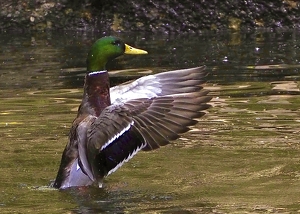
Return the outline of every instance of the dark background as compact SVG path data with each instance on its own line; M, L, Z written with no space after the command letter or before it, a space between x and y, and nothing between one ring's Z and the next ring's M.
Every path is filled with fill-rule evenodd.
M1 10L0 17L0 30L4 31L9 30L37 30L42 31L52 29L74 30L113 31L142 31L172 33L200 33L206 30L217 30L232 29L232 30L264 28L268 29L281 28L300 28L300 0L274 0L270 1L260 0L228 0L224 1L210 0L187 0L183 1L177 0L135 0L131 1L117 0L112 1L110 0L7 0L0 3Z

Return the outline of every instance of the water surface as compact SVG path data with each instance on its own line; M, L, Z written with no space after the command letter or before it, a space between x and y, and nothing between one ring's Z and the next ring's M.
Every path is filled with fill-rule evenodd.
M299 83L300 33L296 31L284 32L209 32L202 35L175 35L119 34L129 45L148 50L148 56L122 56L107 66L112 72L111 76L113 85L151 73L156 73L168 70L205 65L210 72L206 86L214 97L211 108L201 122L178 140L167 146L152 152L141 152L116 172L107 178L103 189L87 188L58 191L47 187L51 180L55 178L62 152L66 143L69 129L81 99L85 67L85 57L90 46L101 34L87 34L75 32L54 32L45 34L17 35L10 33L0 35L1 52L0 57L0 100L0 140L1 144L0 157L1 166L0 171L0 208L3 213L153 213L294 213L300 210L299 198L300 186L299 125L300 119L299 100Z

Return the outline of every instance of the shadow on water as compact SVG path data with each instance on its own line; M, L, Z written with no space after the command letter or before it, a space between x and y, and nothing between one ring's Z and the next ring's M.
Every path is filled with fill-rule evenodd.
M212 102L213 106L199 124L181 138L170 145L149 153L142 152L105 180L105 189L89 188L75 188L64 191L60 191L40 188L55 177L71 123L76 115L81 98L84 78L86 53L93 41L103 35L71 32L51 32L47 34L17 35L5 34L1 35L0 76L0 141L1 145L0 156L1 167L0 172L0 203L1 213L144 213L283 213L291 213L300 211L299 196L300 187L299 154L299 101L299 83L300 33L296 31L275 32L210 32L200 35L156 35L138 34L132 35L118 34L130 45L148 50L149 54L142 56L122 56L108 65L111 75L111 84L115 85L146 75L174 69L192 67L205 64L210 72L205 88L210 89L214 98Z
M178 36L174 35L126 35L122 34L118 35L131 45L149 50L149 54L141 56L124 56L115 60L107 66L110 70L134 69L138 68L160 72L166 70L199 66L204 64L213 71L210 80L222 83L255 80L260 81L279 80L286 78L298 79L297 72L299 68L298 59L299 46L297 37L299 33L295 31L289 32L267 32L249 33L245 32L235 33L226 32L222 33L207 33L199 36L195 35ZM85 70L85 63L86 55L91 44L102 35L89 35L73 32L62 32L58 34L54 33L18 36L14 35L2 35L2 54L0 58L2 62L1 69L1 75L2 79L8 78L8 81L2 81L0 87L5 87L8 83L20 88L31 87L53 87L53 81L59 87L73 88L82 86ZM136 77L133 70L131 77ZM259 65L267 65L259 68ZM22 71L21 75L15 75ZM127 74L121 76L126 78Z

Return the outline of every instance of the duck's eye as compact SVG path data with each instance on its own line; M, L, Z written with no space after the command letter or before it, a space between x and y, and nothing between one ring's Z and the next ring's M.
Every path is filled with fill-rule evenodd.
M121 44L122 43L118 40L116 40L112 42L113 45L120 46Z

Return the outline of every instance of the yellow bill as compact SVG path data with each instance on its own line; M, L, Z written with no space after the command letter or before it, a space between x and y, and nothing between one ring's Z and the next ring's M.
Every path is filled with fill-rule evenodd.
M144 50L135 48L130 46L126 44L125 45L125 52L123 53L128 54L148 54L148 52Z

